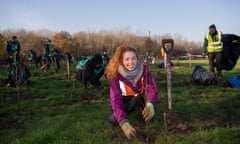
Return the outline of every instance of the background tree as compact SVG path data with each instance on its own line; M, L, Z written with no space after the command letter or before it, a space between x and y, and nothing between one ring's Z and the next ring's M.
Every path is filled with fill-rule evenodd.
M201 54L201 43L197 42L189 41L180 34L170 35L172 34L154 35L150 37L145 35L139 35L129 32L129 28L123 28L125 29L109 30L102 30L97 32L91 31L87 32L83 31L72 34L66 31L62 31L55 33L49 30L44 29L37 31L27 31L23 29L7 29L2 31L2 36L4 40L11 39L12 35L16 35L21 43L22 48L21 52L28 51L26 50L32 49L39 54L43 54L43 46L46 38L52 39L53 46L61 48L62 53L68 52L72 53L75 58L85 55L93 55L97 53L101 53L105 51L111 56L115 51L117 47L123 44L126 44L132 47L136 48L140 55L145 56L146 52L150 52L153 57L160 58L161 54L160 52L161 44L162 39L166 38L170 38L174 39L174 49L170 56L174 56L172 57L185 55L190 52L193 54Z
M73 38L76 45L77 46L79 46L75 48L77 51L77 55L74 56L77 57L84 55L88 55L87 48L86 48L88 44L87 33L85 32L80 32L73 34Z
M62 53L64 53L70 51L72 48L72 37L70 33L65 31L61 31L61 32L55 34L52 39L53 40L53 44L55 48L56 47L60 48Z

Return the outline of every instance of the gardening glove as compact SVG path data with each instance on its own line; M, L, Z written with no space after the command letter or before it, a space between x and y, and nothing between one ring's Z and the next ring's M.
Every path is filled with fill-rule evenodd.
M125 135L128 139L131 139L136 138L136 131L131 125L129 122L125 122L121 125L120 126L122 129Z
M149 122L153 117L155 114L155 112L153 104L151 102L147 102L145 106L143 111L142 112L143 117L145 121L145 122Z

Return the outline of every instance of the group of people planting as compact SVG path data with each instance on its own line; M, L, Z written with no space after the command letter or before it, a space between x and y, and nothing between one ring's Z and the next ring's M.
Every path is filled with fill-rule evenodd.
M50 67L51 64L54 64L55 66L55 70L58 71L61 67L60 62L63 58L64 57L60 52L60 48L57 48L51 47L51 41L49 38L44 45L44 53L43 51L44 59L44 65L42 65L41 69L44 69L42 70L47 71ZM72 58L70 54L71 53L66 53L67 59ZM71 63L71 60L67 60L70 61Z
M138 110L140 112L140 116L145 123L150 123L155 114L155 106L158 101L158 89L155 80L146 64L142 62L135 48L130 47L126 45L123 45L118 47L111 59L104 52L104 55L97 54L93 56L88 56L78 61L76 68L76 79L83 82L84 87L88 89L88 82L94 86L101 86L100 78L104 75L106 79L110 81L110 102L113 114L105 121L111 125L119 125L128 139L137 138L137 131L131 123L127 116L128 113ZM205 38L203 52L204 54L208 54L210 70L213 74L215 72L214 68L217 67L217 72L218 80L222 80L222 74L221 72L222 68L221 59L224 57L222 53L223 49L223 45L221 40L222 34L216 30L216 25L211 25L209 28L209 32ZM41 69L47 70L52 62L56 63L57 69L60 69L60 49L51 49L50 40L48 40L44 47L44 65L41 64L41 57L38 57L33 50L29 50L29 59L35 62L36 66L42 65ZM8 60L7 62L9 71L8 78L10 80L13 72L13 68L20 64L19 54L21 49L20 44L16 37L14 36L11 41L7 41L7 50ZM26 73L22 74L22 79L28 79L31 74L26 68ZM66 55L69 59L69 63L71 63L71 54L66 52Z
M29 68L29 65L25 64L27 60L30 64L30 65L34 64L37 68L41 67L42 70L47 71L50 67L51 63L55 65L55 70L58 71L61 67L60 62L63 58L64 57L60 52L60 48L51 48L51 40L48 39L44 45L44 50L43 59L41 54L39 55L33 50L31 49L26 52L22 55L20 55L21 47L21 45L16 35L11 38L13 39L7 40L6 45L6 54L4 58L3 62L7 76L7 80L6 78L5 83L7 86L14 85L22 85L27 83L29 78L31 75ZM69 63L70 64L72 64L72 57L70 53L66 52L65 57ZM44 59L44 64L42 64L42 59L43 61ZM20 79L22 80L17 80Z
M138 109L140 110L142 117L145 122L150 122L153 117L154 117L155 113L154 105L157 103L158 97L158 92L156 84L152 75L147 66L142 63L136 49L123 45L118 48L113 56L109 62L109 58L104 52L103 55L97 54L96 55L87 57L79 61L76 67L77 72L75 77L79 80L83 82L85 88L88 88L88 82L94 86L100 86L101 84L99 80L103 75L110 81L110 96L113 113L114 114L107 119L107 123L114 125L119 124L127 138L135 138L137 133L135 128L131 125L127 118L127 113L131 112ZM9 65L15 66L20 65L20 60L19 56L20 50L20 43L16 39L16 37L13 37L12 44L7 46L7 57L12 61L7 61ZM50 54L50 46L48 42L44 48L44 55L45 63L41 68L48 68L50 64L51 60L49 56ZM34 61L37 67L39 61L36 59L38 58L36 54L33 50L29 50L29 60ZM22 77L27 79L29 77Z
M73 59L72 55L68 52L66 52L64 56L63 54L62 56L60 48L57 48L51 47L51 40L49 39L47 39L44 45L43 52L43 58L41 54L37 55L37 54L34 50L30 49L28 52L28 59L30 63L31 64L35 64L37 68L41 67L42 70L46 71L50 68L51 64L55 66L55 70L58 71L60 68L61 70L61 63L60 63L62 59L66 58L69 64L73 64ZM42 60L45 63L43 64L42 65Z

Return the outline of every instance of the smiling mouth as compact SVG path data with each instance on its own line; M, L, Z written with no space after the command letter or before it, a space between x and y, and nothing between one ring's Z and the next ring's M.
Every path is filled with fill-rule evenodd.
M133 66L128 66L129 68L133 68Z
M129 66L128 68L131 70L135 69L134 68L134 66Z

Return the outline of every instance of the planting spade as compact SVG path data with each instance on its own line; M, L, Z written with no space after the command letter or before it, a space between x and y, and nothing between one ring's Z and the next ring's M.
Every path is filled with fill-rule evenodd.
M173 49L174 45L174 43L173 39L163 39L162 42L162 47L165 52L166 52L167 56L167 67L166 71L167 75L167 81L168 97L168 112L164 112L164 124L167 131L168 131L168 118L167 120L168 115L171 115L172 107L172 82L171 67L170 54Z
M172 109L172 83L171 78L172 80L171 72L171 68L170 53L173 49L174 43L173 39L163 39L162 42L162 47L166 53L167 55L167 70L166 68L167 76L167 80L168 96L168 108L170 112Z
M163 113L164 121L165 128L167 132L178 132L176 131L183 132L190 132L191 126L190 127L187 123L189 119L188 115L184 113L177 112L173 112L172 109L172 82L171 67L170 54L173 49L174 45L174 43L173 39L163 39L162 42L162 47L166 53L167 55L167 67L166 71L167 75L167 80L168 98L168 111L167 111Z

